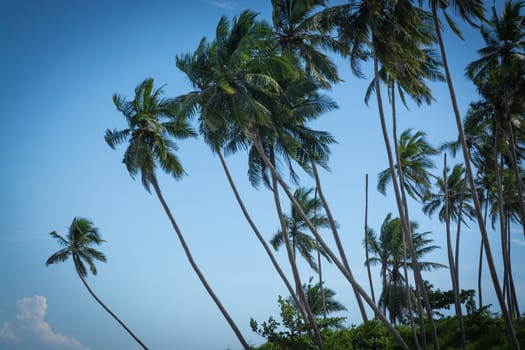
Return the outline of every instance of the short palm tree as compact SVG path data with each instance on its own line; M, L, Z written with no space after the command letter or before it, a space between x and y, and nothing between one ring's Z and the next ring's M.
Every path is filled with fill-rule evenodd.
M399 218L395 218L389 213L386 217L381 227L380 235L378 236L370 229L368 233L368 241L370 254L372 255L365 263L369 265L379 264L381 277L382 277L383 289L379 300L379 304L388 311L392 322L403 321L407 304L405 280L402 270L405 264L406 250L409 248L403 244L403 236L401 223ZM430 244L434 241L426 237L430 232L417 233L415 232L412 238L416 250L417 264L421 270L428 270L445 267L444 265L433 262L421 261L420 258L439 247ZM417 230L418 224L411 221L411 232ZM414 266L410 258L406 265L410 267Z
M161 98L162 88L154 90L154 80L147 77L135 90L135 96L133 100L127 101L121 96L116 94L112 97L116 107L125 117L128 127L120 131L107 129L105 136L105 141L114 150L119 143L128 142L128 146L124 154L123 162L132 177L140 173L143 186L149 192L152 185L159 200L175 231L190 264L201 282L229 324L244 348L249 349L250 347L242 335L239 329L214 292L196 263L182 233L173 216L162 194L157 180L156 169L159 166L170 175L179 180L186 173L174 152L177 148L171 138L184 138L194 136L194 132L190 127L187 120L179 117L177 106L172 99Z
M49 232L50 236L56 239L62 248L50 256L46 262L46 266L63 262L71 257L75 266L75 270L84 285L90 294L127 332L144 350L148 349L140 339L111 311L95 294L86 281L88 274L85 264L87 264L93 275L97 275L97 269L94 260L103 262L107 262L104 254L91 246L95 245L99 245L104 242L100 236L97 228L87 219L80 217L75 217L70 226L66 237L61 236L55 231Z
M284 233L280 230L275 234L271 241L272 245L276 250L285 243L282 234L288 234L292 243L292 247L294 259L296 258L296 254L297 250L314 271L318 272L319 267L312 253L316 251L325 257L329 262L331 260L324 250L305 230L307 230L307 225L297 212L293 206L292 206L290 215L285 215L287 231L288 232ZM311 197L313 189L299 188L293 193L295 197L312 223L318 228L326 227L329 225L327 217L320 212L321 206L319 199Z

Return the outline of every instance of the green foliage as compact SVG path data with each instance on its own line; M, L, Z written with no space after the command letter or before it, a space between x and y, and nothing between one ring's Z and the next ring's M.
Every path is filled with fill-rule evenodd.
M452 290L445 291L441 291L439 288L434 290L432 284L427 281L424 281L425 286L431 307L434 315L436 315L440 317L444 317L444 314L438 311L443 309L450 310L450 306L454 304L454 295ZM465 305L465 306L469 315L476 311L476 305L474 299L475 294L475 290L471 289L467 290L462 289L460 293L460 303Z
M380 321L374 319L363 324L353 329L353 331L351 334L351 342L353 349L358 350L379 350L386 349L388 345L389 341L389 336L386 329Z
M326 329L321 332L325 350L396 350L400 347L390 335L385 326L378 320L374 319L361 325L342 329ZM466 337L466 350L503 350L512 349L505 335L505 322L499 315L495 315L490 312L489 306L485 306L465 317ZM447 317L436 320L436 325L438 329L440 348L450 350L461 349L461 337L458 317ZM311 349L313 345L305 334L295 334L291 336L285 332L279 332L279 338L273 338L266 343L256 348L258 350L280 350ZM411 349L416 347L412 343L411 329L406 324L395 327ZM519 343L525 345L525 317L515 323L515 327ZM271 318L262 324L261 330L266 329L275 332L280 324ZM257 329L257 322L252 321ZM426 327L428 332L428 323Z

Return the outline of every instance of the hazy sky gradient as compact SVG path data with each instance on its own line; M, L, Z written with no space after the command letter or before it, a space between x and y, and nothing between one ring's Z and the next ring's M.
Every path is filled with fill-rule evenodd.
M72 262L46 268L44 262L59 246L47 234L54 229L64 235L74 216L85 216L94 222L107 242L99 248L108 256L108 264L98 264L99 275L87 279L96 293L151 349L240 350L241 346L192 271L159 202L130 177L122 163L123 146L113 152L102 139L106 128L125 128L123 117L115 110L111 97L114 92L132 99L135 86L147 77L154 77L157 88L164 84L166 97L188 92L192 87L175 66L175 55L194 51L203 35L212 40L221 14L231 18L247 8L260 12L262 18L270 19L271 1L162 1L0 0L0 27L2 92L0 96L3 135L0 139L0 194L0 349L138 349L125 331L92 299L74 272ZM159 183L200 267L249 342L259 344L264 340L249 330L249 318L264 321L271 315L278 316L277 296L288 294L238 208L219 163L199 139L180 142L179 154L189 176L178 182L160 174ZM347 62L336 59L344 82L328 92L341 108L324 116L313 126L331 132L339 143L332 147L331 172L321 174L328 200L339 223L355 278L368 290L363 247L364 179L367 172L370 178L369 225L377 231L388 212L396 213L395 201L390 189L386 197L376 192L376 176L387 164L375 103L363 104L363 97L370 78L359 80L351 75ZM436 101L432 106L399 111L399 131L409 127L425 131L432 145L458 138L446 87L444 83L432 85ZM253 189L248 183L246 154L240 154L227 158L242 195L257 224L268 239L279 229L270 191ZM464 28L465 42L446 35L460 107L464 115L469 102L477 98L473 85L464 78L463 69L481 46L481 36L473 29ZM461 268L462 289L476 288L479 236L475 224L463 229ZM351 289L332 265L325 269L326 285L337 292L336 298L348 307L348 325L361 323ZM411 203L411 218L419 222L421 231L432 231L435 242L444 248L426 258L446 265L444 227L435 219L431 221L422 215L419 204ZM522 232L513 232L513 271L520 296L525 289L525 248ZM450 289L448 270L423 274L440 289ZM492 293L489 274L484 274L485 302L498 305ZM301 271L304 281L314 274L303 264ZM282 251L277 255L288 273L285 257ZM303 174L301 185L312 186L312 182ZM375 270L376 295L379 291L379 271ZM495 240L494 253L499 266L499 246ZM436 157L437 175L443 159Z

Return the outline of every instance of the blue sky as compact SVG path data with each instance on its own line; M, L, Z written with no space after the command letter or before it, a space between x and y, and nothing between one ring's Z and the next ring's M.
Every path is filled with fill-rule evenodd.
M74 272L71 262L46 268L44 262L59 247L47 234L54 229L63 235L75 215L92 219L107 242L101 248L108 257L108 264L98 264L99 275L87 278L93 289L151 349L240 349L240 345L191 269L157 199L144 191L139 181L133 181L121 163L123 148L113 151L103 141L104 130L124 127L124 118L115 110L111 97L116 92L131 98L134 87L146 77L154 77L157 86L164 84L167 97L189 92L190 84L174 66L175 55L193 51L203 35L211 39L220 16L234 17L247 7L261 13L261 18L270 18L270 1L162 1L0 0L0 41L3 45L0 72L3 82L1 98L3 135L0 139L0 193L0 349L138 349L131 338L94 302ZM178 182L162 175L158 177L164 194L202 270L249 342L259 345L263 340L249 329L250 316L260 321L278 315L277 295L287 293L237 206L218 161L199 139L180 142L179 154L189 176ZM362 244L365 173L370 176L369 225L377 231L387 213L397 210L392 193L383 196L375 190L377 173L388 166L374 102L365 107L363 97L369 79L359 80L351 75L347 63L336 58L344 82L329 92L341 108L322 117L314 126L331 132L339 142L332 148L331 173L322 173L326 194L339 223L354 275L367 288ZM400 112L399 131L410 127L425 131L434 145L457 137L445 83L431 85L436 99L434 105ZM270 191L252 189L247 180L246 155L238 154L228 159L238 186L254 219L269 240L278 228ZM465 65L476 57L476 50L483 44L477 31L465 27L465 41L446 36L461 112L477 97L474 87L462 76ZM479 235L474 225L462 232L461 287L475 289ZM361 322L349 287L332 265L325 270L326 285L337 292L337 299L348 307L348 324ZM525 246L522 233L515 229L512 246L514 275L519 293L525 291ZM419 204L411 203L412 218L419 222L421 231L432 231L436 243L444 247L444 226L423 216ZM425 274L438 288L450 289L447 270ZM484 277L486 303L498 304L490 291L491 282L487 273ZM443 248L427 258L447 264ZM305 265L300 268L304 280L313 275ZM494 257L500 262L498 246L494 239ZM311 181L303 175L301 185L312 186ZM282 266L286 266L284 253L278 253Z

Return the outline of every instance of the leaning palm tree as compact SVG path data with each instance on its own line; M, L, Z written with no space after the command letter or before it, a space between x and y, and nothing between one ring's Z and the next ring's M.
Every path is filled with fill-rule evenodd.
M245 349L250 348L237 326L208 283L194 259L182 233L173 216L162 194L156 175L156 170L158 166L176 179L180 179L185 173L183 168L174 152L177 148L175 143L169 138L186 138L196 135L185 119L177 118L177 107L173 100L161 98L162 88L154 90L154 80L147 77L135 90L135 96L133 100L129 101L117 94L112 97L116 107L125 117L128 127L122 130L106 130L105 141L114 150L119 143L128 142L128 146L124 154L123 162L133 179L140 172L142 184L149 193L152 185L155 192L176 233L191 266L206 290L211 297Z
M269 27L255 20L256 14L250 11L245 11L230 23L224 16L220 19L216 32L216 38L211 44L203 39L194 53L177 56L176 66L189 77L194 90L176 98L180 108L180 114L192 118L197 116L200 134L213 153L218 156L231 188L244 216L255 234L292 297L297 297L289 280L282 270L271 249L246 208L232 177L225 156L246 148L248 143L238 126L231 122L231 116L242 105L258 106L263 115L265 107L257 103L253 96L243 92L252 90L277 91L278 85L270 74L272 63L286 70L287 62L276 57L265 57L261 55L249 55L248 52L259 50L266 45L267 39L264 34L269 32ZM260 61L267 71L262 73L256 61ZM300 308L303 318L307 319L306 310ZM258 56L258 60L252 58ZM296 304L301 304L296 300Z
M490 273L494 288L506 326L507 334L511 343L516 350L520 348L510 316L506 306L495 265L482 211L481 203L478 195L476 191L476 185L472 168L467 144L453 82L451 76L442 34L442 28L440 23L438 9L442 10L453 30L456 34L460 34L456 26L454 25L446 11L450 8L454 9L465 20L470 24L476 26L473 21L484 18L484 12L483 1L479 0L456 0L452 1L446 6L442 6L440 0L429 0L437 39L440 51L452 105L462 151L468 183L472 194L475 211L480 231L484 249Z
M50 236L56 239L62 248L50 256L46 262L46 266L66 261L70 257L72 258L77 274L88 291L91 295L126 331L144 350L148 349L144 344L95 294L86 281L88 274L85 264L87 264L93 275L97 275L97 269L94 260L106 262L106 258L104 254L91 246L95 245L99 245L105 241L101 238L97 228L88 219L80 217L75 217L70 226L66 237L61 236L55 231L49 232Z

